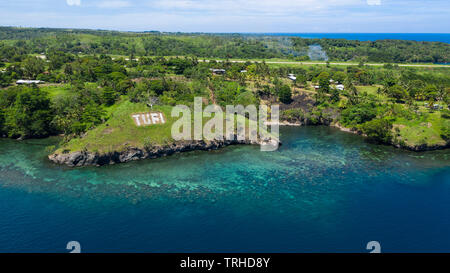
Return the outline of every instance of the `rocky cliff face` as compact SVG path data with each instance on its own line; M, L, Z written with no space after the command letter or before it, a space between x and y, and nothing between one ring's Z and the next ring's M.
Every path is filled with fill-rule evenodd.
M213 141L184 141L176 142L172 144L164 146L154 146L147 148L138 148L130 147L123 151L117 151L104 154L100 154L86 151L80 151L68 153L55 153L49 156L48 158L55 163L66 165L71 167L92 165L95 166L99 166L127 162L150 158L156 158L170 155L176 153L198 150L214 150L228 145L247 144L262 144L258 142L252 142L248 140L243 141L235 140L226 140L222 141L217 140Z

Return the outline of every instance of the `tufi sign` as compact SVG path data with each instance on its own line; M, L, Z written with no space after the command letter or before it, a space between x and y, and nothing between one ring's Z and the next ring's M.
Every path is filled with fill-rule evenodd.
M146 126L158 124L165 124L165 118L162 112L152 112L148 113L142 113L132 114L132 117L136 126Z

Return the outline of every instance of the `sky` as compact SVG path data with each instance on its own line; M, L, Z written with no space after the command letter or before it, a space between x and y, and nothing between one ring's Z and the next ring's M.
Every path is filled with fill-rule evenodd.
M213 0L62 0L0 0L0 26L78 28L101 29L131 31L204 32L309 33L325 32L333 33L450 33L450 0L444 0Z

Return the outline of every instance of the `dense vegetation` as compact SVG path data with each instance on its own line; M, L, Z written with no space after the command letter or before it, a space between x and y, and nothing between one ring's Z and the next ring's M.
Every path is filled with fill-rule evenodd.
M138 33L103 31L77 30L47 29L21 29L0 27L0 40L10 40L4 45L0 45L0 52L9 60L17 60L22 53L38 53L50 51L58 51L75 54L110 54L132 56L186 56L232 58L265 58L284 57L283 53L275 48L269 48L265 42L255 38L245 37L238 35L211 35L207 34L197 35L182 34Z
M4 27L0 27L0 40L6 41L0 44L0 51L2 58L10 62L21 61L24 54L38 54L44 52L61 52L75 54L107 54L131 56L193 56L200 58L242 58L246 59L257 58L281 58L301 60L308 60L308 47L314 45L321 45L331 61L361 61L399 63L412 62L423 62L446 63L450 62L450 44L438 42L424 42L393 40L367 41L363 42L340 39L304 39L296 37L281 37L254 35L226 34L194 34L147 32L142 33L67 29L39 29Z
M448 105L450 101L450 72L448 68L401 67L390 64L381 67L365 66L362 62L359 66L307 65L296 65L268 64L264 62L204 62L198 58L207 56L255 58L281 56L285 52L263 44L268 41L234 35L201 35L146 33L127 33L80 30L76 31L45 29L34 30L24 29L0 28L0 37L7 40L0 41L0 104L0 135L17 138L42 137L55 134L65 134L65 141L75 141L93 128L106 127L112 116L128 107L169 107L179 104L192 105L195 96L202 96L206 103L215 103L221 106L232 104L281 104L282 118L289 121L316 124L337 123L364 133L372 141L395 144L400 146L445 145L450 141L450 125ZM436 43L414 43L410 45L424 47L423 52L438 50L441 46L448 56L448 45ZM19 79L42 79L46 84L17 86L13 83ZM363 52L369 44L363 43L357 46L349 40L355 52ZM214 75L213 69L225 69L225 75ZM294 82L286 78L291 73L298 77ZM324 48L333 47L329 40L322 40L330 45L322 44ZM344 84L345 90L338 90L337 84ZM162 57L165 55L184 55L184 57ZM401 48L404 42L399 42L396 47ZM400 54L408 54L406 48Z
M450 63L450 44L439 42L423 42L394 40L362 41L339 39L309 39L293 38L295 48L301 50L308 46L315 45L319 45L324 49L331 60L338 61L349 61L353 60L360 61L376 62L411 63L418 62L441 63Z

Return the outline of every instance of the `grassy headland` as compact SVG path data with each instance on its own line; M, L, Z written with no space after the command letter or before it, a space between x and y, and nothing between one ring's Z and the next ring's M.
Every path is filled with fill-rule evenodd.
M305 51L311 42L287 37L281 38L295 40L291 48L277 47L278 37L248 37L240 35L210 35L112 32L107 31L0 28L0 87L0 135L17 138L42 137L55 134L65 134L65 141L57 151L88 151L96 153L108 153L133 147L140 148L150 145L161 145L174 142L170 137L171 122L170 113L172 107L179 104L191 106L195 97L202 97L205 104L228 105L280 105L282 120L300 124L338 124L367 136L368 140L418 150L448 147L450 136L449 106L450 102L450 67L428 64L434 62L447 62L450 51L449 44L394 41L363 42L351 41L344 43L330 39L319 40L331 61L311 62ZM154 102L154 108L164 113L168 122L162 126L135 127L129 113L146 111L148 102ZM19 79L36 79L46 82L37 86L17 86L14 82ZM419 63L428 63L424 66L413 66ZM217 74L212 69L223 69Z

